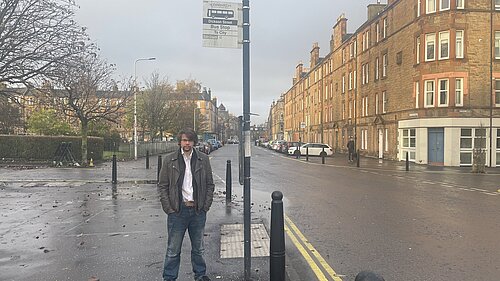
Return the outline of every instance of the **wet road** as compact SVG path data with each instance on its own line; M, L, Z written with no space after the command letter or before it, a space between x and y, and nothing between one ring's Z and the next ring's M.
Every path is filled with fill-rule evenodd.
M466 280L489 281L499 280L500 272L500 193L500 175L481 175L466 173L433 173L381 170L371 167L358 168L340 163L329 166L307 163L261 148L252 147L252 192L268 194L274 190L283 191L285 198L285 212L319 253L343 280L352 280L359 271L369 269L378 272L388 280ZM287 249L288 261L297 271L302 280L317 280L314 274L287 236ZM260 200L254 196L253 201Z
M480 175L458 172L425 172L417 169L409 172L384 166L375 165L358 168L348 165L338 156L327 161L327 165L320 165L317 157L309 163L252 146L252 222L263 221L269 228L270 196L272 191L279 190L284 193L285 213L324 260L344 281L353 280L358 271L369 269L379 272L388 280L461 280L496 281L500 275L500 245L499 241L500 225L500 175ZM119 168L119 184L116 190L109 184L110 168L107 163L93 170L79 169L60 169L21 171L0 170L0 280L86 280L95 275L102 280L159 280L164 252L165 234L164 216L156 199L156 185L133 181L156 178L156 169L144 170L140 163L125 170ZM224 185L226 160L232 160L233 178L233 208L242 211L242 188L238 183L236 145L228 145L210 155L219 196L223 197L221 189ZM292 280L318 280L315 272L305 260L295 243L287 235L287 271L295 273ZM214 273L226 280L238 280L223 274L230 269L232 276L241 276L241 260L225 261L218 259L219 243L210 243L213 248L208 251ZM214 208L209 222L210 228L207 239L218 242L217 233L221 223L241 222L241 218L228 215L223 208ZM267 266L265 260L252 260L254 272ZM189 266L183 268L185 280L190 280ZM224 204L220 199L216 204Z

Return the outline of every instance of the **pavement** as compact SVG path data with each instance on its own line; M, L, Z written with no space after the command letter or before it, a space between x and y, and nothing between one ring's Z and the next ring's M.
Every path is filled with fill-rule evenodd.
M0 269L0 280L161 280L167 238L166 229L166 216L161 209L156 190L157 168L157 156L152 156L150 169L145 169L145 158L117 163L117 185L111 185L111 162L101 163L92 168L54 168L14 165L9 168L0 168ZM217 168L214 177L216 187L212 209L208 212L205 233L205 256L208 268L208 274L212 280L245 280L245 269L243 257L243 200L240 188L233 187L232 203L226 205L225 184L225 169ZM252 206L252 258L248 273L252 280L269 280L269 237L268 219L270 204ZM178 281L193 280L190 261L190 243L186 234L181 257L181 265ZM212 167L225 167L226 159L218 158L217 151L211 155ZM233 176L233 186L237 185L238 176Z
M381 171L406 171L406 161L399 161L383 159L379 159L374 157L369 157L361 156L359 160L359 168L364 169L373 169ZM427 165L409 162L408 172L425 173L454 174L472 173L472 167L451 167ZM325 157L325 165L329 165L335 167L353 167L358 168L356 159L350 163L348 160L348 154L336 153L331 156ZM298 158L289 155L281 154L285 157L291 158L306 162L310 162L312 164L322 164L322 157L312 156L308 158L303 155ZM493 168L485 167L485 174L500 175L500 168Z
M118 184L111 185L111 162L99 163L93 168L39 168L21 169L14 167L0 169L0 219L0 280L161 280L167 238L165 222L167 218L161 209L156 193L157 157L152 156L150 169L145 169L145 159L118 162ZM205 244L208 273L212 280L245 280L242 237L243 213L242 189L237 182L237 156L233 157L232 202L227 205L225 199L225 166L227 157L218 157L219 151L210 154L216 187L213 205L207 216ZM269 280L269 248L270 195L253 192L252 197L252 215L252 256L249 274L252 280ZM312 165L405 172L405 162L392 161L361 157L358 168L356 162L348 162L346 154L336 154L325 159L325 165L320 157L310 157L308 162ZM437 167L410 163L408 173L471 173L471 167ZM189 256L189 239L183 246L179 281L193 280ZM286 265L287 280L301 280L296 271ZM486 168L486 174L500 175L500 168ZM298 161L307 161L303 155ZM279 154L283 157L293 157Z

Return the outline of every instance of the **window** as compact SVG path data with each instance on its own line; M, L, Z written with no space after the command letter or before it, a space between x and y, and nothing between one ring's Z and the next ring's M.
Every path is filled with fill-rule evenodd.
M348 118L352 118L352 101L349 101L349 107Z
M361 106L362 110L361 111L361 115L362 117L365 116L364 111L365 103L365 99L363 96L361 102L362 103Z
M449 32L447 31L443 32L440 32L439 35L439 59L448 59L449 57Z
M379 98L378 94L375 94L375 114L379 114Z
M383 23L382 38L385 39L387 35L387 27L388 23L387 21L387 17L383 19Z
M383 63L382 70L382 77L386 77L387 75L387 63L388 65L387 58L387 54L384 54L383 56L383 60L382 65Z
M365 116L368 116L368 112L369 104L368 106L369 100L368 96L366 97L365 98L365 109L364 107L365 112Z
M450 8L450 0L440 0L440 11L449 10Z
M496 166L500 166L500 128L497 128L497 132L496 145Z
M457 30L456 33L456 49L455 54L456 52L456 58L463 58L464 56L464 40L463 36L464 32L463 30Z
M495 59L500 59L500 31L495 31L495 39L494 43L495 47Z
M431 34L426 34L425 41L426 41L425 50L426 54L425 59L425 61L433 61L435 58L435 34L433 33Z
M379 78L379 60L378 56L375 60L375 80L378 80Z
M365 150L369 148L367 148L367 144L368 130L366 129L362 130L361 131L361 135L362 139L361 142L361 149Z
M417 17L420 17L421 13L421 0L418 0L417 3L416 12L417 10Z
M472 165L472 129L461 129L460 146L460 165Z
M416 57L416 63L419 64L420 62L420 36L416 38L416 51L415 49Z
M349 72L348 88L350 90L352 90L352 81L353 83L352 76L352 72Z
M416 146L416 129L403 129L402 136L403 134L402 147L405 148L415 148Z
M342 78L342 93L345 93L345 75L343 75Z
M495 0L495 10L500 10L500 0Z
M356 89L357 79L357 74L355 70L353 73L353 88Z
M456 8L459 9L464 9L464 0L456 0ZM497 2L499 1L497 0L496 0Z
M346 61L345 55L346 51L345 48L343 48L341 53L342 59L341 57L342 63L343 65Z
M434 106L434 87L435 81L433 80L426 80L425 83L425 90L424 103L425 107L430 107Z
M417 82L419 81L415 82L415 108L419 108L419 99L420 95L419 82Z
M500 80L495 80L495 104L496 106L500 106Z
M455 81L455 106L463 106L463 83L464 79L462 78L456 78Z
M385 129L385 133L384 148L385 152L388 152L389 148L388 143L388 129Z
M434 13L436 10L436 0L426 0L426 12L427 14L432 13Z
M382 94L382 113L386 113L387 99L386 95L386 91L383 91Z
M439 95L438 106L447 106L448 104L448 90L449 80L447 79L442 79L440 80L439 81Z
M473 164L473 153L474 149L482 149L482 150L486 149L486 129L482 128L461 128L460 145L460 165L469 166Z
M375 26L376 34L376 42L378 43L380 39L380 25L378 21Z
M409 159L410 160L415 161L416 153L416 129L403 129L402 132L402 147L403 149L402 154L402 158L400 159L406 159L406 153L408 153Z

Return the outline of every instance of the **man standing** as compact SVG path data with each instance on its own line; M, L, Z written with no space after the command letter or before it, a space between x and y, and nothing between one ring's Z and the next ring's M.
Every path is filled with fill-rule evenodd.
M158 185L161 203L163 210L168 216L167 221L168 241L163 274L163 281L173 281L177 279L179 270L181 249L183 240L186 230L188 231L191 243L191 260L195 281L211 281L206 274L206 264L203 257L204 247L203 238L207 212L212 204L214 188L211 165L207 156L202 153L197 153L193 147L198 141L196 133L191 128L179 131L178 138L180 149L166 155L160 173Z
M350 137L348 143L347 142L348 154L348 158L349 162L352 162L354 160L354 156L353 158L355 151L355 145L354 141L352 137Z

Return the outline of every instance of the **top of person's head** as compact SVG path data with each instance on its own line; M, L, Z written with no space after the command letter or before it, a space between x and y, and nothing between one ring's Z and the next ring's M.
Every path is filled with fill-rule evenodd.
M178 136L178 143L180 144L183 134L188 140L193 141L196 145L198 142L198 137L196 133L193 129L190 128L186 128L179 131Z

